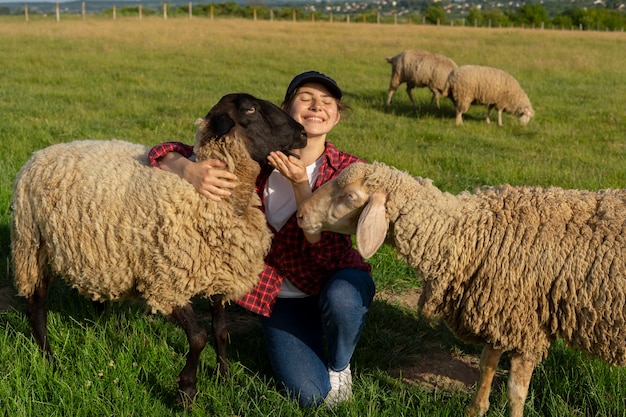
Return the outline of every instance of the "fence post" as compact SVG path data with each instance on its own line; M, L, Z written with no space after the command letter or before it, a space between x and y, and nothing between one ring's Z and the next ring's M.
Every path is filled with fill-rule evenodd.
M329 23L333 23L333 15L332 10L329 14Z
M164 20L167 19L167 4L164 3L162 8L163 12L163 18Z
M81 4L81 16L82 20L85 20L86 16L86 6L84 0Z
M213 21L214 17L214 6L215 5L211 4L210 9L210 20Z
M296 9L292 10L292 21L295 22L296 22L296 10L294 10Z
M270 9L270 21L271 21L275 20L273 18L273 9Z
M256 23L257 19L257 10L255 7L253 10L253 21L255 21Z
M192 19L193 13L192 7L192 3L191 0L188 4L188 11L189 19Z
M112 7L112 17L114 21L116 18L116 7L114 4Z
M59 3L57 2L55 6L56 18L57 23L59 20L60 22L60 14Z
M142 17L142 6L140 3L138 7L139 14L139 18L141 21Z

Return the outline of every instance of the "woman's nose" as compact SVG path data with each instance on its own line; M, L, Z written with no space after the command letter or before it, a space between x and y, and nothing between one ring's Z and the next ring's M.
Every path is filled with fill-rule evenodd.
M310 108L314 110L318 110L320 108L320 104L318 100L314 99L313 99L311 103Z

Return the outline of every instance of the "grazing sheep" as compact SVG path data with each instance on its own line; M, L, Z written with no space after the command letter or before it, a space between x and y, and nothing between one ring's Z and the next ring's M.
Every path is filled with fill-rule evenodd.
M105 141L86 140L54 145L34 153L18 174L14 184L11 238L15 283L20 295L28 297L30 326L36 342L48 358L53 359L46 328L46 300L49 282L58 274L80 292L95 301L142 297L154 311L173 316L186 332L189 348L185 367L178 376L179 388L177 399L180 405L190 405L196 393L196 373L199 356L206 343L207 334L195 316L189 300L194 296L212 297L213 325L217 345L218 365L222 374L227 372L225 344L227 336L223 316L223 302L241 296L253 288L264 265L264 257L270 248L271 236L254 187L260 164L271 151L303 147L306 142L306 134L301 126L277 106L246 94L231 94L223 97L204 118L198 120L195 149L198 160L218 158L227 162L227 168L238 176L239 182L230 199L214 202L199 195L191 185L173 174L149 167L146 157L150 147L115 140Z
M407 83L407 93L414 107L416 107L416 103L410 91L414 88L428 87L432 93L438 109L440 106L440 102L439 98L442 94L443 89L448 76L453 69L457 67L456 63L449 58L440 54L422 50L406 50L395 56L386 58L387 62L392 63L392 73L386 101L387 106L390 105L392 96L399 85L405 82Z
M425 315L439 315L459 338L469 342L485 344L480 363L481 377L478 390L467 411L468 416L483 416L488 410L491 385L501 353L511 351L511 366L508 383L508 396L511 417L521 417L533 368L548 355L549 348L556 339L562 339L570 346L617 365L626 365L626 190L587 191L505 185L452 195L436 188L429 179L417 178L380 163L369 165L358 163L346 168L336 179L319 188L298 210L299 226L311 233L327 230L355 235L358 248L364 257L372 256L385 239L390 225L389 241L424 280L419 306Z
M462 114L467 112L471 104L480 104L488 106L487 123L490 123L490 116L493 109L497 108L498 118L498 126L502 126L502 111L518 116L519 123L526 125L535 114L529 99L517 80L505 71L496 68L474 65L464 65L453 70L449 75L442 91L442 95L449 98L453 101L456 111L456 125L463 124Z

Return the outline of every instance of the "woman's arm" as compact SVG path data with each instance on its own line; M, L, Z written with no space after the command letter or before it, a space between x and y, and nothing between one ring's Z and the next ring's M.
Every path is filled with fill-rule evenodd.
M231 190L236 187L237 176L229 171L224 170L225 163L216 159L211 159L199 162L194 162L177 152L168 152L162 157L158 159L158 164L162 170L174 173L191 183L200 194L214 201L219 201L223 198L231 195Z

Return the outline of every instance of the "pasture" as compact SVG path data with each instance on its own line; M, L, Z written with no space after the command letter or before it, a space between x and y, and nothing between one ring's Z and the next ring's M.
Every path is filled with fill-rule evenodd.
M200 366L196 407L189 412L176 409L174 377L184 364L185 335L179 327L133 303L111 304L101 316L74 291L57 281L51 293L48 331L61 368L55 371L45 362L29 333L24 300L16 296L11 280L9 227L12 179L33 151L52 144L85 138L121 139L150 145L172 140L193 143L196 119L204 115L225 93L246 92L279 104L289 81L298 72L315 69L334 77L342 87L351 110L329 137L341 149L371 161L378 160L430 179L441 188L454 193L481 185L502 183L596 189L626 187L626 37L625 33L365 24L189 19L67 19L56 23L52 18L27 21L5 16L0 19L0 263L0 408L9 416L170 416L174 415L255 416L459 416L470 400L478 375L477 364L480 347L458 342L442 324L426 322L413 311L420 282L388 247L370 259L379 292L353 360L355 400L334 409L302 410L282 398L275 389L256 319L230 305L232 377L222 384L213 373L215 355L211 346L204 350ZM384 104L391 71L384 58L415 47L447 55L458 63L500 67L516 77L529 97L537 114L525 128L507 113L502 127L484 122L486 107L472 105L461 126L455 126L452 103L445 98L437 110L427 89L413 90L418 106L414 109L401 85L388 108ZM557 344L533 375L525 416L626 416L626 370L604 364ZM505 360L492 393L489 416L508 416L503 382L508 368ZM195 309L210 326L209 306L199 299Z

